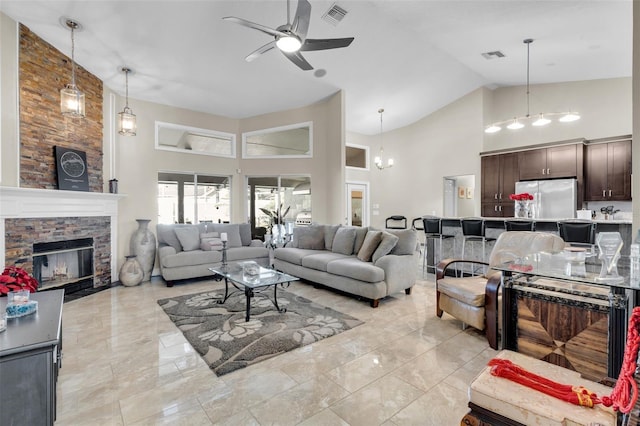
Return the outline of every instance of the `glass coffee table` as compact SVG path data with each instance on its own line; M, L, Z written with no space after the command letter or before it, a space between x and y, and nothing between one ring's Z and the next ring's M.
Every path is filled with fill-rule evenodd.
M243 292L246 299L246 321L250 321L251 298L273 287L273 298L271 301L279 312L286 312L286 308L280 308L277 299L277 294L278 284L282 288L288 287L290 282L299 280L299 278L271 269L260 266L253 266L248 274L247 268L240 264L228 264L213 268L208 269L225 280L225 296L217 303L224 304L232 295Z

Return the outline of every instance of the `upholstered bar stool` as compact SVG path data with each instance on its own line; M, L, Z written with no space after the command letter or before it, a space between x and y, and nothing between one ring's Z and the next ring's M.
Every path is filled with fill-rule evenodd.
M504 224L506 231L535 231L536 225L536 221L526 220L505 220Z
M486 243L491 242L496 240L496 238L490 237L486 237L486 228L484 219L480 218L464 218L460 220L462 235L463 235L462 244L461 256L463 260L466 260L465 253L466 243L480 243L482 247L482 262L486 262ZM471 269L471 273L473 276L475 272L472 265Z
M588 220L569 220L565 221L560 221L557 223L559 236L567 243L571 245L586 246L592 248L595 243L596 235L596 223Z
M439 261L442 260L442 248L443 240L448 239L453 239L454 254L455 252L455 235L442 233L442 222L441 218L432 216L426 216L422 218L425 235L425 246L423 254L423 268L422 273L424 278L425 272L429 267L434 268L434 274L435 272L435 268ZM429 240L433 241L433 264L431 265L427 264L428 254L428 246ZM438 244L438 256L436 256L436 241Z
M404 216L398 215L394 215L385 219L385 228L388 229L407 229L407 218Z

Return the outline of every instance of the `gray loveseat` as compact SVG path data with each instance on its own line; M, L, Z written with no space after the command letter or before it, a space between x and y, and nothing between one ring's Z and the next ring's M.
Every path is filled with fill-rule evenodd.
M254 260L266 267L269 262L269 252L261 240L252 240L250 224L219 224L203 223L197 225L183 224L157 225L158 252L158 258L162 275L169 287L173 286L173 281L213 275L208 268L219 266L222 261L222 246L220 235L225 232L228 238L227 247L227 257L228 263L247 260Z
M383 230L335 225L313 225L308 227L298 227L294 229L292 241L285 247L276 249L274 253L274 268L303 279L368 299L374 308L378 306L379 299L403 290L409 295L417 275L417 264L419 256L417 241L417 234L415 230Z

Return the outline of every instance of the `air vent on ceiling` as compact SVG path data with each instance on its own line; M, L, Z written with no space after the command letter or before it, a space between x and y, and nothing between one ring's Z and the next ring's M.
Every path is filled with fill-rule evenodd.
M484 58L490 60L496 58L502 58L506 56L500 51L492 51L490 52L486 52L481 54Z
M347 13L345 9L335 3L334 3L329 10L323 14L322 19L331 24L336 26L343 20Z

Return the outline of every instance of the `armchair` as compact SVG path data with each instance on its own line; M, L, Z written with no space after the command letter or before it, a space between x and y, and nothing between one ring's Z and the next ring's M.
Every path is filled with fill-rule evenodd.
M441 318L444 312L479 330L485 330L488 342L493 349L498 349L498 320L500 309L498 301L501 282L501 274L497 271L493 271L491 267L529 254L542 251L555 252L562 250L566 244L561 238L553 234L540 232L520 231L507 231L500 235L491 253L488 263L479 261L456 259L446 259L437 264L436 275L436 315ZM447 276L447 269L456 267L460 263L470 263L489 266L485 275L456 277Z

